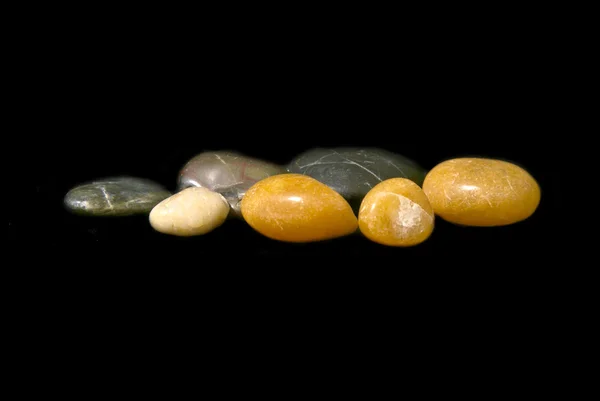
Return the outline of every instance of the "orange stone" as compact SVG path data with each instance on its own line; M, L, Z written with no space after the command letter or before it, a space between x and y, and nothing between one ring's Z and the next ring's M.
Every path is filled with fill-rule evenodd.
M253 185L245 194L241 202L241 209L242 215L246 222L258 232L272 239L289 242L310 242L330 239L347 235L357 231L357 219L348 203L341 195L322 183L306 175L294 174L282 174L266 178Z
M541 195L539 185L531 175L522 168L514 164L500 160L480 158L458 158L445 161L434 167L427 175L423 184L423 189L433 207L435 214L452 223L470 226L500 226L512 224L526 219L534 213L539 204Z
M378 184L369 191L361 203L358 219L360 231L369 239L380 244L392 246L413 246L425 241L432 233L434 226L434 212L426 196L420 187L412 181L404 178L392 178Z

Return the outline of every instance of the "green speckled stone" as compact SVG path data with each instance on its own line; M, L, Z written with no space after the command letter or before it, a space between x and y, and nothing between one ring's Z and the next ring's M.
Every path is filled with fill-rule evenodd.
M349 202L356 214L357 213L363 198L376 185L385 180L393 178L406 178L421 186L427 172L415 162L401 155L377 148L315 148L299 155L288 164L287 170L292 173L305 174L325 184L339 193Z
M92 182L75 187L67 193L64 199L65 206L70 212L81 215L100 216L124 216L149 213L154 206L171 195L164 187L152 181L144 179L131 177L115 177Z

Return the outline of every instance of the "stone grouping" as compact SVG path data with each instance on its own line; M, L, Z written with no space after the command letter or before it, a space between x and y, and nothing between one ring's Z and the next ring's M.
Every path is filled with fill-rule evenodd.
M229 218L241 218L262 235L275 240L290 242L313 242L349 235L359 230L369 240L388 246L412 246L423 242L432 234L436 216L458 225L487 227L509 225L526 219L534 213L540 202L540 188L535 179L521 167L505 161L485 158L459 158L443 161L427 172L415 162L403 156L375 148L317 148L299 155L285 167L230 151L206 151L192 158L181 170L177 184L177 192L173 195L160 185L145 179L129 177L118 177L95 181L74 188L65 195L65 206L72 213L95 216L121 216L148 213L151 226L158 232L179 236L191 236L207 234L221 225Z

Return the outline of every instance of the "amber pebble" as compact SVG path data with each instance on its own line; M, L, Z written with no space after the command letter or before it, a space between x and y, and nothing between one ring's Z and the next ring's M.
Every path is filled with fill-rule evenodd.
M512 224L524 220L534 213L540 202L540 187L532 176L522 168L514 164L500 160L480 158L458 158L445 161L437 165L429 172L424 181L423 188L434 210L435 214L452 223L470 226L499 226Z
M394 178L383 181L372 188L367 194L361 204L358 219L360 231L369 239L380 244L392 246L409 246L416 245L424 241L431 235L434 225L434 215L433 210L425 194L417 184L410 180L403 178Z
M253 185L246 193L241 202L241 208L242 216L248 224L261 234L272 239L289 242L310 242L330 239L347 235L357 231L357 219L348 203L341 195L322 183L308 176L297 174L282 174L266 178Z

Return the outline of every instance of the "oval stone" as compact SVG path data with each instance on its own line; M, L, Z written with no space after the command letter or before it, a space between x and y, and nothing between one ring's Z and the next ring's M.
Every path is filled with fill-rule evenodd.
M155 205L172 194L163 187L150 180L132 177L114 177L91 182L73 188L65 195L64 202L65 207L71 212L77 214L95 216L122 216L149 213Z
M308 176L296 174L284 174L270 177L260 181L248 190L241 202L241 210L243 217L250 226L260 233L272 239L289 242L310 242L330 239L347 235L355 232L357 228L357 220L350 206L344 198L327 186Z
M204 152L191 159L181 170L178 181L178 191L190 187L204 187L221 194L226 198L230 205L234 215L240 215L240 207L239 203L248 189L257 182L272 175L286 173L285 168L281 166L265 161L229 151L219 151L217 152Z
M342 195L351 205L354 211L358 212L362 199L373 187L382 181L392 178L407 178L421 185L425 176L425 170L415 162L401 155L376 148L316 148L303 153L298 156L289 163L287 170L292 173L304 174L314 178L323 183Z
M361 205L358 218L359 227L362 234L371 240L384 245L395 246L412 246L423 242L431 235L434 225L434 212L427 197L419 186L412 181L402 178L394 178L382 182L374 187L365 197Z
M229 205L223 196L217 193L201 187L190 187L164 200L153 208L150 214L149 219L151 225L155 230L165 234L180 236L193 236L206 234L223 224L226 219L229 212Z
M433 208L435 214L452 223L469 226L499 226L512 224L526 219L532 215L538 207L541 195L539 186L535 179L524 169L512 163L500 160L481 158L458 158L445 161L434 167L427 175L423 185L423 189Z

